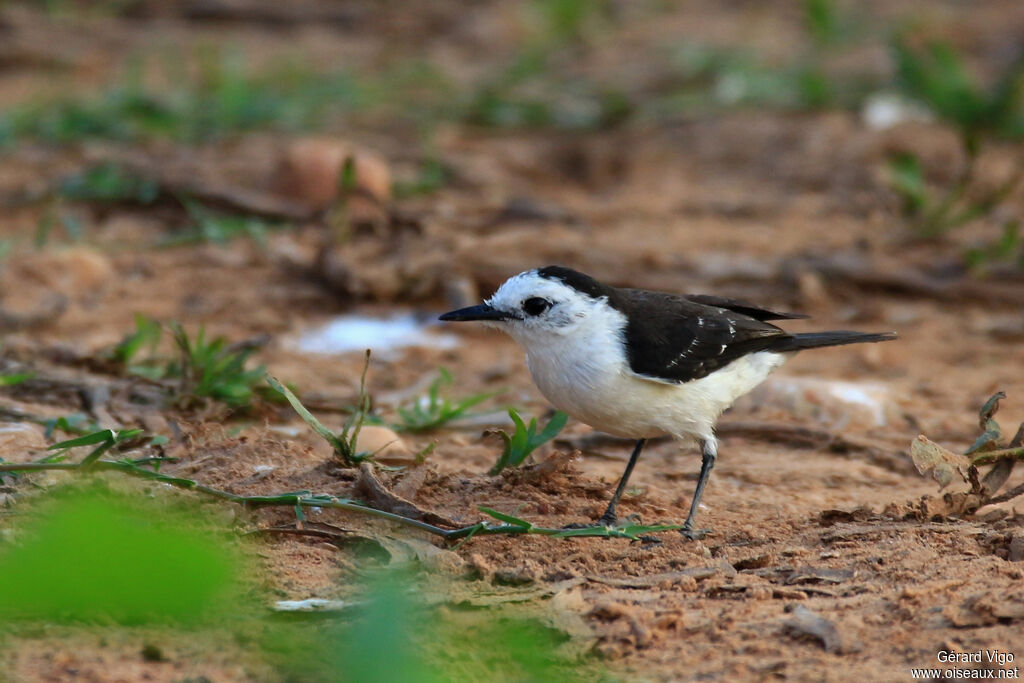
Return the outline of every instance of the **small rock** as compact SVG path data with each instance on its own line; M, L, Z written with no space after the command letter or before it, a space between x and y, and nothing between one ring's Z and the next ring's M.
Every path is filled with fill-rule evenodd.
M379 462L390 465L406 465L415 462L415 455L396 432L386 427L371 425L365 425L360 429L357 439L356 448L357 452L363 452L374 453L374 459Z
M390 168L385 158L377 153L363 148L359 148L344 140L323 137L296 140L285 150L277 167L275 186L282 195L302 201L319 210L328 208L338 196L342 169L347 159L352 158L355 168L355 183L358 190L379 203L384 203L391 198L392 181Z
M753 600L767 600L772 598L773 592L771 587L764 585L752 585L746 587L746 596Z
M1019 562L1024 561L1024 533L1017 532L1011 539L1009 545L1008 555L1007 559L1012 562Z

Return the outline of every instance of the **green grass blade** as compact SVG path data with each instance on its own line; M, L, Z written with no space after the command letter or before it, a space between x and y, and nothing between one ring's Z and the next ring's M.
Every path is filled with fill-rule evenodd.
M556 411L546 426L535 438L532 442L534 448L552 439L560 433L567 423L568 419L568 415L561 411Z
M116 440L117 434L114 430L106 429L79 437L72 439L59 442L48 447L48 450L62 450L87 445L92 445L104 442L109 440L113 443Z
M35 376L35 373L31 372L24 372L26 373L21 373L6 375L0 375L0 386L13 386L28 380Z
M116 441L112 439L101 444L87 455L81 462L81 465L84 469L88 467L97 460L106 452L116 444Z
M518 526L527 529L532 529L533 525L527 521L495 510L484 506L478 506L478 510L498 520L514 526Z
M286 387L268 373L264 376L269 385L283 395L302 420L308 424L312 429L329 443L336 452L341 452L345 446L339 437L324 425L304 407L297 397Z
M640 540L639 536L660 532L680 529L682 525L625 525L616 527L608 527L598 526L575 529L565 529L549 535L558 538L583 537L599 537L626 538L630 540Z

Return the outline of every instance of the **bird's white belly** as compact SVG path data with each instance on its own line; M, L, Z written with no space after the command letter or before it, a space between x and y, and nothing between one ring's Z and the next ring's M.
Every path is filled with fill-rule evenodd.
M641 438L668 434L680 439L691 437L712 439L714 424L725 409L764 380L770 372L785 362L787 355L764 351L742 357L706 377L681 384L671 384L645 379L631 373L621 365L596 364L586 355L570 358L548 354L528 354L527 362L535 383L552 404L579 420L608 433L631 438Z

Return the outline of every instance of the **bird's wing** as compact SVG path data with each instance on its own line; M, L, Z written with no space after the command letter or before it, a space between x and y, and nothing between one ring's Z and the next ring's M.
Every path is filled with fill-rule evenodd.
M702 378L747 354L766 349L789 335L778 327L737 311L696 302L686 297L639 290L617 290L616 295L622 298L624 307L631 312L625 330L628 363L632 372L644 378L665 383L678 384Z
M801 319L810 317L804 314L774 311L740 300L711 295L697 294L695 295L685 295L684 298L692 302L720 308L730 310L755 319L761 321L789 319Z

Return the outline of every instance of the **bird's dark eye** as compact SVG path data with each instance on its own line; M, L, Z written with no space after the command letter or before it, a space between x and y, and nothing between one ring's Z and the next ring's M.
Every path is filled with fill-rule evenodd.
M534 316L540 315L551 307L552 303L544 298L536 297L532 297L524 301L522 305L523 310L529 315Z

